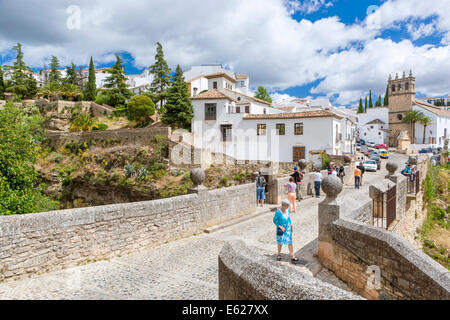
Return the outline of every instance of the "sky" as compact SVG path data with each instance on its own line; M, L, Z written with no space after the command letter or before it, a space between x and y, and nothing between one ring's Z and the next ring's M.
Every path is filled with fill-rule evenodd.
M114 61L114 52L124 57L126 71L131 74L140 72L154 62L156 42L162 43L169 66L174 70L178 63L186 72L192 65L219 63L235 72L249 74L253 91L260 85L265 86L276 101L298 97L328 97L335 106L354 107L371 89L375 96L384 94L389 74L413 72L416 79L416 96L421 97L450 96L450 0L306 0L302 1L292 0L127 0L0 0L0 64L9 64L14 57L13 45L19 41L23 45L26 63L37 71L55 54L63 65L71 64L87 65L92 55L96 67L110 66Z

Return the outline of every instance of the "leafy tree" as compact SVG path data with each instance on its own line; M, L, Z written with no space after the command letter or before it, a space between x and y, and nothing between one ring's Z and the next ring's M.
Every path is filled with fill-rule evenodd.
M5 85L5 91L13 93L20 98L27 96L31 97L35 95L37 91L37 86L36 81L32 75L33 71L26 65L23 59L24 55L22 50L22 46L19 42L13 48L17 53L16 59L12 66L6 66L7 70L11 71L11 78Z
M419 121L419 123L423 125L424 127L423 136L423 140L422 144L425 144L426 129L431 123L431 119L427 116L423 115Z
M385 95L384 97L383 106L388 106L389 104L389 96L388 91L388 87L387 85Z
M108 99L108 104L114 107L124 106L127 100L132 96L132 92L128 88L128 86L126 82L126 78L124 68L123 61L116 53L116 63L108 70L109 76L105 80L105 88L104 92Z
M263 86L259 86L255 95L255 99L256 98L266 101L270 103L272 103L272 99L265 88Z
M135 120L139 122L143 122L150 116L155 114L155 107L153 102L148 96L144 95L138 95L132 97L129 101L127 107L127 112L128 116L131 120Z
M162 117L162 122L170 125L176 128L183 128L189 130L194 113L189 94L188 88L184 78L183 72L180 66L178 64L173 79L173 84L168 91L167 103L165 105L165 112Z
M79 87L75 84L69 83L65 83L67 84L63 84L60 88L60 93L66 97L69 101L73 101L74 98L79 96L82 95L82 92Z
M150 74L153 74L154 78L152 82L150 91L158 96L159 100L159 105L158 109L162 109L166 98L164 94L168 88L171 84L171 80L170 73L171 71L167 63L164 58L164 54L162 46L158 41L156 44L157 45L155 59L155 63L149 67Z
M48 199L41 194L42 187L39 184L38 174L34 167L37 160L42 139L42 128L41 124L43 119L35 108L31 109L16 108L10 101L0 111L0 215L5 215L20 214L41 211L41 205Z
M60 67L58 58L55 56L53 56L51 57L50 66L49 81L52 82L61 83L61 74L59 70Z
M357 113L360 114L360 113L364 113L364 109L362 101L362 98L360 98L359 106L358 111Z
M93 101L95 99L96 93L96 84L95 73L95 69L92 56L91 57L89 68L89 71L88 82L86 86L85 98L89 101Z
M370 89L369 104L369 108L373 108L372 95L372 93Z
M78 85L78 76L76 66L74 63L71 63L71 66L66 67L66 77L64 81L65 84L71 84Z
M412 131L413 137L411 138L415 139L415 123L419 122L423 119L424 115L421 111L416 110L412 110L408 112L407 112L405 116L402 121L402 122L406 123L410 123L412 126Z
M85 132L88 131L92 131L93 127L97 125L98 123L97 119L93 118L90 114L84 113L79 113L73 116L70 130L73 131L81 131Z
M1 65L0 67L0 100L6 99L5 98L4 94L5 90L5 87L3 75L3 71Z

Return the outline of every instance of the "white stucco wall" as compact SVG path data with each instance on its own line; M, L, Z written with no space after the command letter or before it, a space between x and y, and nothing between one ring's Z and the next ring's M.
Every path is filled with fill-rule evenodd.
M431 124L426 127L425 140L425 144L429 144L429 137L435 137L436 145L442 147L444 146L445 132L446 132L448 138L450 134L450 117L439 116L425 109L415 105L413 108L414 110L418 110L431 119ZM423 140L424 130L424 126L419 123L415 123L415 135L417 144L422 144Z

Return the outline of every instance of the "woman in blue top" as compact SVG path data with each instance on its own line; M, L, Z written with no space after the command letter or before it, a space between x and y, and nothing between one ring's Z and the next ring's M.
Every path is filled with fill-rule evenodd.
M276 236L278 247L278 251L277 260L280 261L281 259L281 251L282 245L288 245L289 253L290 251L291 261L294 264L298 262L298 260L294 255L292 241L292 223L290 215L289 208L290 204L288 200L283 200L281 209L277 210L273 219L274 224L277 226L277 230ZM279 229L282 231L278 231Z

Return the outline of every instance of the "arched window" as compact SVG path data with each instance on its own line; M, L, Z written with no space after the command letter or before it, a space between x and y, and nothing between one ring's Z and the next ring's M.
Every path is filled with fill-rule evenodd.
M398 120L402 121L401 120L403 119L403 115L402 114L398 114L397 116Z
M409 84L407 81L405 84L405 90L409 90Z
M391 88L391 91L394 92L395 92L395 84L393 84Z

